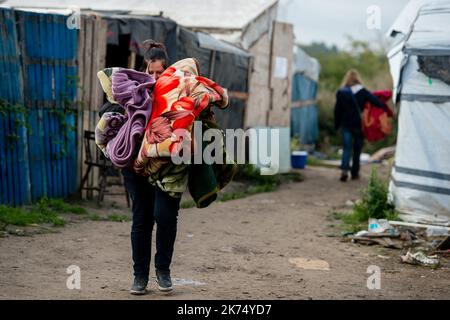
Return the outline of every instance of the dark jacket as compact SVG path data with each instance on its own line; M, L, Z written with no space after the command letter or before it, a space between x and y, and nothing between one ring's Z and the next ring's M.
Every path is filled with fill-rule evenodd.
M361 119L363 110L366 102L369 102L375 106L386 110L386 108L382 102L365 88L361 86L359 88L355 86L353 88L355 93L352 95L350 87L344 87L338 90L336 94L336 102L334 112L334 121L335 129L337 130L342 127L350 129L357 129L362 127Z

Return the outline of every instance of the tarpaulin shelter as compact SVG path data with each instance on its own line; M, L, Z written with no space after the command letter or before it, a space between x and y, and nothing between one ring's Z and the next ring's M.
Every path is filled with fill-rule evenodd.
M318 119L317 102L316 98L317 94L317 84L319 79L320 69L320 65L317 59L313 58L306 54L306 53L296 45L294 55L294 60L292 86L292 98L291 121L291 136L299 139L301 143L307 145L314 144L318 137Z
M400 104L398 140L394 166L390 186L390 196L399 211L403 213L402 218L407 221L445 225L450 225L450 83L448 82L450 70L450 1L412 1L405 8L389 31L389 35L396 43L388 54L394 85L394 100Z

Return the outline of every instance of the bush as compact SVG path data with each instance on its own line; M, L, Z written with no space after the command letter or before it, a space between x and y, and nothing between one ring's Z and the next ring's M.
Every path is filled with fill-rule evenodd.
M347 231L356 232L367 227L367 222L369 218L393 220L398 220L398 213L395 209L394 205L388 202L388 188L387 184L377 177L377 169L373 166L367 189L362 190L362 199L354 204L352 212L346 215L341 215L342 220L347 226Z

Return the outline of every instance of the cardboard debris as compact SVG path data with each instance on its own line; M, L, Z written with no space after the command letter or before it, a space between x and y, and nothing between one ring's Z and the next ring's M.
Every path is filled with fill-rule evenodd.
M393 240L389 237L381 237L379 237L378 233L376 237L370 237L366 236L362 237L355 237L357 236L351 237L353 243L359 243L367 245L371 245L378 244L384 246L382 247L397 249L402 249L403 247L402 242L397 240Z

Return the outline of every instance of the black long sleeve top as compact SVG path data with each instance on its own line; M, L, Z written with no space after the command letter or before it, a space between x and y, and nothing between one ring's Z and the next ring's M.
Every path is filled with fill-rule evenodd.
M375 96L369 91L360 85L350 87L345 87L338 90L336 94L336 101L334 111L334 121L335 129L337 130L342 127L351 129L356 128L361 128L361 115L367 101L377 107L387 110L384 104ZM352 95L350 90L354 91Z

